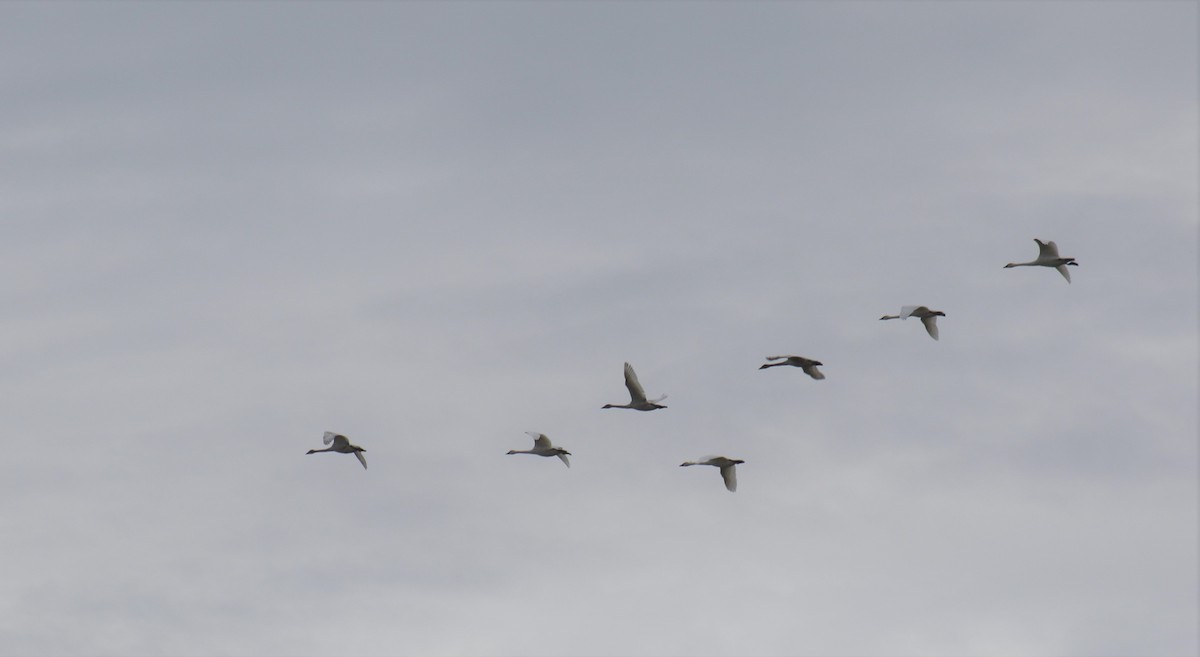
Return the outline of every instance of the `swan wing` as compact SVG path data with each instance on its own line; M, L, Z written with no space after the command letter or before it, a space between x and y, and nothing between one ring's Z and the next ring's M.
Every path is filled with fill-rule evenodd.
M789 359L793 357L789 355L783 355L779 356L769 356L765 359L769 361L774 361L784 359Z
M1059 273L1065 278L1068 283L1070 283L1071 279L1069 271L1067 265L1058 265L1056 268Z
M928 310L923 306L909 305L907 306L903 306L898 318L905 319L923 309Z
M552 447L551 441L549 439L545 434L534 432L527 432L527 434L534 438L534 445L538 448L548 448Z
M645 393L639 381L636 374L630 364L627 361L624 365L625 384L631 396L632 404L643 403L647 401Z
M326 445L330 445L339 435L332 432L326 431L323 436L323 443Z
M816 364L809 363L802 366L802 370L811 377L816 380L823 380L826 376L818 370Z
M720 467L720 472L728 491L735 492L737 488L736 469L736 465L726 465Z
M570 463L568 458L566 454L561 453L557 455L568 468L570 468Z
M361 451L354 451L355 455L364 468L367 469L367 464L366 460Z
M1052 241L1043 242L1035 238L1035 242L1039 245L1039 260L1050 259L1056 259L1060 257L1056 243Z
M938 340L938 328L936 323L937 315L928 315L921 318L921 320L925 327L928 333L933 339Z

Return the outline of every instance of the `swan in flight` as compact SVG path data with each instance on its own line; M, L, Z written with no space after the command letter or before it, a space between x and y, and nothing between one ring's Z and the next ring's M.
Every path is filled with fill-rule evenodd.
M789 365L800 368L811 377L816 380L823 380L826 376L816 368L822 366L821 362L798 356L787 355L789 356L772 356L766 357L766 360L771 361L779 360L783 362L771 363L767 363L760 366L759 370L778 366Z
M1073 257L1060 257L1057 246L1054 241L1043 242L1035 237L1034 241L1039 245L1039 255L1034 261L1019 263L1007 263L1004 268L1009 268L1023 266L1037 266L1054 267L1070 284L1071 280L1067 266L1079 266Z
M606 404L602 408L625 408L648 411L667 407L656 403L668 397L665 394L653 400L648 400L636 374L630 364L626 361L624 368L625 384L631 396L631 401L627 404Z
M899 315L885 315L880 318L881 320L900 319L906 319L910 316L920 318L931 338L938 341L938 328L936 322L937 316L945 316L945 312L932 310L925 306L903 306Z
M736 465L744 463L744 461L739 459L732 459L722 456L705 456L695 461L686 461L679 467L698 465L709 465L718 467L726 487L728 491L735 492L737 488L736 471Z
M571 453L561 447L553 446L549 438L544 434L533 432L525 432L529 435L534 438L534 448L527 450L511 450L507 452L508 455L517 454L532 454L545 457L558 456L567 467L570 468L570 463L567 457Z
M311 454L321 452L329 452L352 453L357 457L362 466L366 469L367 465L365 458L362 454L365 450L362 448L351 444L346 436L326 431L323 437L324 445L332 445L324 449L311 449L306 454Z

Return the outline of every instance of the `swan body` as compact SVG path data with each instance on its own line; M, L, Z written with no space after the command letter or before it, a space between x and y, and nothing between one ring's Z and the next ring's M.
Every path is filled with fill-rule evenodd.
M625 362L624 369L625 384L631 396L631 401L627 404L606 404L601 408L626 408L644 411L650 411L667 407L656 403L668 397L665 394L652 400L648 400L636 374L630 364Z
M905 320L910 316L920 318L927 331L931 338L935 340L939 340L938 328L936 322L937 316L945 316L944 312L930 309L925 306L903 306L899 315L885 315L880 318L882 320L899 319Z
M735 492L737 488L736 471L736 465L744 463L744 461L739 459L732 459L722 456L704 456L697 460L693 461L685 461L680 467L699 465L708 465L718 467L726 487L728 491Z
M760 366L759 370L779 366L788 365L800 368L809 376L816 380L821 380L825 379L825 375L817 369L817 366L823 366L821 362L798 356L786 355L788 356L770 356L765 359L769 361L780 361L782 362L767 363Z
M508 455L517 454L532 454L545 457L556 456L569 468L570 463L567 457L571 453L561 447L553 446L549 438L544 434L533 432L525 432L529 435L534 438L534 448L527 450L511 450L507 452Z
M1067 266L1079 266L1073 257L1061 257L1054 241L1043 242L1036 238L1034 240L1039 248L1039 255L1035 260L1027 262L1006 264L1004 268L1009 268L1023 266L1035 266L1054 267L1070 284L1071 280Z
M365 458L362 453L365 449L351 444L346 436L326 431L323 437L324 445L331 445L324 449L310 449L307 454L326 452L353 453L366 470L367 464Z

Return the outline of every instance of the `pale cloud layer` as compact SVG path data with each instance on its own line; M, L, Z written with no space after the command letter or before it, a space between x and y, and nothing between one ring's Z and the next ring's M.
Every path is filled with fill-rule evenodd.
M0 462L0 653L16 655L1191 655L1197 653L1197 5L1188 3L916 3L649 3L9 4L0 6L0 157L2 406L12 439ZM623 361L670 407L650 414L599 408L625 399ZM1051 270L1001 267L1035 257L1037 236L1079 260L1070 286ZM726 493L715 469L677 466L710 452L743 459L737 494ZM937 343L915 322L878 322L907 303L945 310ZM368 472L346 454L304 455L330 429L367 448ZM527 431L543 432L573 453L572 464L504 452L528 447ZM820 383L789 367L758 371L763 356L792 352L825 362Z

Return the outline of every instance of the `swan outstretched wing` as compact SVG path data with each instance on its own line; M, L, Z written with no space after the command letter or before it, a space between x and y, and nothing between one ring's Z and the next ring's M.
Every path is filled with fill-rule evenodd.
M819 380L825 379L825 375L817 369L817 365L810 363L802 365L802 371L804 372L814 379Z
M720 472L725 484L725 487L731 492L735 492L737 488L736 469L736 465L728 465L720 467Z
M367 464L366 460L361 451L356 451L353 452L357 458L364 468L367 469Z
M1042 242L1035 238L1035 242L1039 245L1039 260L1046 259L1056 259L1060 257L1056 243L1054 241Z
M339 435L332 432L326 431L323 436L323 443L326 445L330 445Z
M631 396L632 403L643 403L647 401L645 393L638 379L636 374L630 364L627 361L624 365L625 384Z
M928 310L923 306L910 305L906 306L903 306L899 315L899 318L906 319L910 316L924 308L924 309Z
M769 356L765 359L769 361L774 361L784 359L789 359L793 357L789 355L783 355L779 356Z
M927 316L920 318L930 336L934 339L938 341L938 328L936 323L937 315L927 315Z
M552 445L548 437L544 434L528 431L526 433L533 438L535 447L542 448L550 448Z
M1071 279L1069 271L1067 265L1058 265L1056 268L1059 273L1065 278L1068 283L1070 283Z
M570 468L570 463L566 454L561 454L561 453L557 455L568 468Z

